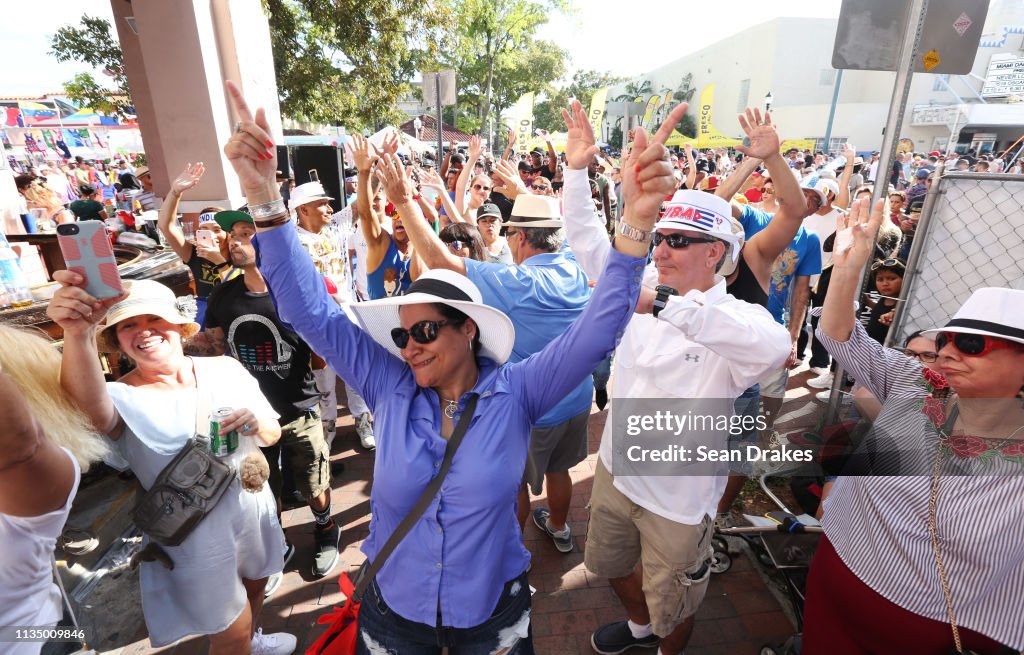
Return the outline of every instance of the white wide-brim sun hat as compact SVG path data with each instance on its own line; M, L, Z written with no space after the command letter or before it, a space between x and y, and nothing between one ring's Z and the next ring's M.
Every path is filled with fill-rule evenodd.
M475 322L479 330L480 348L479 355L490 359L500 365L508 361L515 339L515 331L511 320L500 310L483 304L481 292L469 278L449 270L437 269L424 272L408 289L404 295L348 305L348 309L368 335L401 359L401 350L395 344L391 335L392 328L401 327L399 312L401 306L430 303L441 303L452 307L464 313Z
M943 331L959 333L986 335L1024 344L1024 290L996 287L987 287L975 290L945 326L922 331L922 335L934 336Z
M129 318L145 315L155 315L171 323L182 326L182 336L187 339L195 335L199 330L199 325L183 314L180 309L174 293L169 287L152 280L136 280L124 283L128 286L129 295L109 309L104 322L97 334L97 345L101 352L112 353L120 351L115 328L117 324Z

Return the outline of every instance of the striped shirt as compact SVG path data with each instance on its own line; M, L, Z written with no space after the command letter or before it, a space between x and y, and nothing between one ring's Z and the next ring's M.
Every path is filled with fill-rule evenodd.
M946 455L939 487L937 531L958 625L979 632L1018 651L1024 648L1024 475L948 475L955 458ZM930 464L916 475L862 477L840 476L824 505L823 525L826 534L847 567L868 586L892 602L919 615L948 623L947 609L928 528L928 508L931 484ZM922 364L872 340L858 322L848 342L834 341L819 328L816 334L828 351L852 376L883 403L874 427L900 442L901 453L917 452L921 463L934 461L938 441L926 418L915 406L929 392L917 383L922 377ZM1015 465L996 457L985 463L973 462L984 474Z

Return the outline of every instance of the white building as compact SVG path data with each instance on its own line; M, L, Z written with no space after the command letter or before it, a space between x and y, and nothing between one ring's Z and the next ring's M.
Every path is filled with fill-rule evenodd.
M831 64L838 19L800 18L778 18L749 29L658 68L631 81L652 83L649 95L677 89L686 74L693 74L692 115L696 116L701 89L714 82L713 126L728 136L744 137L736 116L748 105L764 109L765 96L772 94L772 115L783 139L816 139L818 149L822 149L837 73ZM992 0L972 74L967 76L914 75L901 137L914 140L914 151L944 150L952 132L959 131L957 150L1002 151L1024 135L1024 3L1019 0ZM891 99L895 73L849 70L843 72L830 149L838 150L843 142L852 142L859 151L879 149ZM1004 68L1016 67L1016 74L1006 77L992 96L980 98L992 62L1002 62ZM609 98L624 93L625 84L612 89Z

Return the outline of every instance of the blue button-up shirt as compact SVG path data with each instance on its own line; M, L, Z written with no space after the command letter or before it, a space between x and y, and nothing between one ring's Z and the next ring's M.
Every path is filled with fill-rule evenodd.
M479 379L471 392L480 396L474 417L439 494L379 573L376 579L387 604L404 619L436 626L439 606L443 625L459 628L475 627L490 618L505 582L523 573L529 560L516 517L516 505L532 425L572 389L617 345L638 300L644 262L613 250L591 300L576 322L539 352L520 362L501 365L481 358ZM281 315L367 402L375 416L377 443L371 505L370 533L361 550L372 560L439 470L447 442L441 435L440 402L434 389L417 387L411 368L359 328L331 298L293 230L276 229L257 236L258 261ZM459 398L460 413L467 399Z
M489 263L465 259L467 275L479 288L485 303L506 313L515 327L515 340L509 362L518 362L541 350L567 329L583 311L591 295L586 276L569 251L539 254L524 260L520 266ZM584 380L536 423L534 427L545 428L561 424L590 409L593 392L592 376L585 376Z

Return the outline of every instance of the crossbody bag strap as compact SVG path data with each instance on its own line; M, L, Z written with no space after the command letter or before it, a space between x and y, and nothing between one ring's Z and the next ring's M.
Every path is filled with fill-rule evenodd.
M443 460L439 472L429 483L416 503L388 539L372 563L362 569L353 594L353 600L358 603L370 583L399 544L408 534L432 503L450 469L454 455L463 439L475 412L478 396L474 393L468 401L460 419L447 443Z
M209 438L211 410L211 400L209 395L200 383L198 367L194 358L190 358L192 362L194 375L196 386L196 402L195 435L198 437L205 436Z

